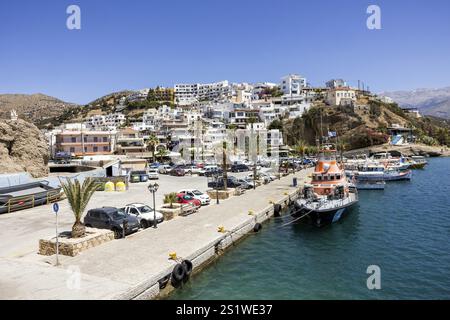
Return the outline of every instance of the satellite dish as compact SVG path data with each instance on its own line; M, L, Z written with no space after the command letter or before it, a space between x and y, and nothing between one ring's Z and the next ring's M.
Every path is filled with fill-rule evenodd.
M324 170L327 171L330 169L330 164L329 163L325 163L323 166Z

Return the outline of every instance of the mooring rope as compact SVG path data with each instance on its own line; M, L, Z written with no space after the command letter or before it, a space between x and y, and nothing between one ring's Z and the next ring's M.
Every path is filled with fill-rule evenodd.
M287 223L280 226L281 227L283 227L291 224L305 217L311 213L314 209L312 209L305 214Z

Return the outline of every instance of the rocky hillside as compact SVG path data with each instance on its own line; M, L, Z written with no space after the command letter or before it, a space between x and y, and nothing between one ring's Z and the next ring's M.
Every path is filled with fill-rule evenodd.
M402 107L418 108L422 114L435 116L438 117L450 119L450 87L444 87L446 88L432 89L419 89L411 91L406 91L384 92L381 95L390 97Z
M4 120L0 120L0 174L7 173L28 172L34 177L39 177L46 176L48 172L47 164L49 155L46 141L40 130L34 125L23 120L19 119L16 121Z
M10 114L11 110L16 110L19 117L28 121L38 124L41 122L51 118L57 117L66 111L77 106L74 104L65 102L56 98L40 94L34 94L30 95L22 94L0 94L0 119L10 119Z
M302 141L307 144L314 146L316 143L316 138L327 134L328 131L337 131L340 142L344 144L346 149L348 150L383 144L388 142L389 137L387 128L393 124L398 124L404 127L413 128L413 133L421 142L431 145L450 145L450 127L449 123L440 119L431 117L426 117L418 119L409 116L396 104L387 104L375 99L367 100L366 108L356 110L352 107L327 106L319 103L313 107L301 117L283 123L282 129L289 145L296 145Z

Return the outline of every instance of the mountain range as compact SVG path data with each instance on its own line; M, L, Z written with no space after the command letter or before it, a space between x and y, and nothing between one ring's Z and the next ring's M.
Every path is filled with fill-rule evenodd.
M429 89L419 89L408 91L402 91L384 92L379 95L386 96L391 98L403 108L418 108L421 113L425 115L430 115L442 118L450 119L450 87L443 87L445 88Z

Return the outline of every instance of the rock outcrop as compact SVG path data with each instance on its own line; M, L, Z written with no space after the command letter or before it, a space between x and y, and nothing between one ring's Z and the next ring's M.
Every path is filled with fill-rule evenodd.
M46 141L40 130L34 125L23 120L19 119L15 121L7 120L0 120L0 174L9 173L26 172L30 173L33 177L40 177L48 175L48 165L49 153Z

